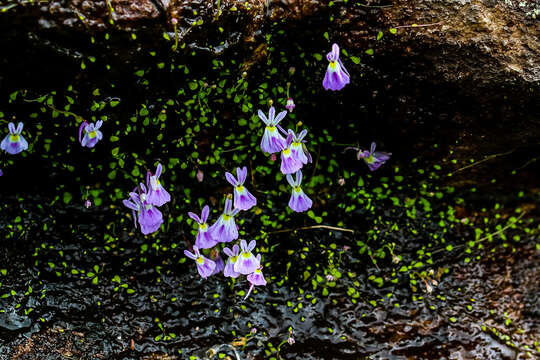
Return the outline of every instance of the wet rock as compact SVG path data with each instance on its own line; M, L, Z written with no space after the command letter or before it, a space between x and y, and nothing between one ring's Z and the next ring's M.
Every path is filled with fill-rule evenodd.
M62 33L75 28L82 32L149 30L154 40L162 37L163 31L172 31L171 18L177 18L181 35L189 33L188 40L203 48L212 40L218 27L228 36L229 46L237 45L256 52L261 42L260 33L265 24L283 22L294 27L315 25L317 20L331 18L333 38L349 50L363 50L373 47L377 55L398 57L410 60L410 67L402 60L400 67L382 71L404 72L419 80L427 79L434 82L463 83L472 91L482 87L521 86L537 86L540 82L540 25L535 14L539 11L534 4L523 4L516 1L470 0L438 1L422 0L412 3L400 0L390 2L368 1L364 5L358 2L322 4L314 0L250 1L228 0L217 1L199 0L146 0L137 2L122 0L90 1L90 0L51 1L39 6L23 2L9 10L10 15L26 15L24 26L36 26ZM379 30L386 36L382 42L374 40ZM390 28L397 30L395 36L390 33ZM303 36L299 32L295 37Z
M5 312L0 313L0 329L12 331L16 331L24 329L28 329L32 324L31 320L27 317L19 316L13 309Z
M392 6L381 10L380 18L384 27L398 27L395 40L403 51L403 56L423 56L429 63L423 76L450 82L466 82L472 86L484 86L520 84L537 84L540 80L540 45L537 40L540 35L540 23L532 17L531 13L516 5L518 1L457 0L453 1L415 1L414 5L405 1L394 1ZM360 13L351 18L352 22L360 18ZM353 36L351 45L356 42Z

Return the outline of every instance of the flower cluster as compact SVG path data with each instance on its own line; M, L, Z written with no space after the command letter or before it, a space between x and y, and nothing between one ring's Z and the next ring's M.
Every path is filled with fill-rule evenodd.
M143 182L133 191L129 193L129 199L123 200L123 204L131 210L133 215L135 227L139 224L141 231L144 235L150 234L158 230L163 222L163 215L157 207L161 206L170 201L170 196L160 183L159 178L162 172L162 165L158 164L155 175L148 171L147 173L146 186Z
M289 183L293 189L289 203L289 207L296 212L302 212L308 210L312 205L312 200L302 191L301 187L302 175L301 170L303 166L312 161L311 156L307 150L304 139L307 134L307 130L303 130L297 135L291 128L286 131L278 124L286 115L288 111L282 111L275 117L275 108L271 105L268 118L260 109L258 112L258 116L266 125L261 144L261 148L265 153L269 153L273 155L277 152L281 152L281 164L280 169L283 174L285 174ZM296 181L293 181L291 174L296 174ZM286 139L280 134L280 132L287 136Z
M210 227L208 221L210 210L209 205L204 206L200 217L191 211L187 215L198 224L198 230L192 252L187 250L183 251L188 258L195 260L198 272L203 279L222 272L225 277L237 278L241 275L246 275L250 284L249 295L254 286L263 286L267 284L262 272L260 253L257 257L251 252L255 249L256 243L254 239L248 243L244 240L240 240L240 246L236 243L230 248L225 246L222 250L228 257L225 264L220 256L218 248L218 243L230 243L238 239L239 235L237 226L235 222L235 216L242 210L248 210L257 204L257 200L244 185L247 177L247 167L236 169L236 177L228 172L224 173L226 179L233 187L234 203L229 194L225 200L224 211ZM211 258L200 254L202 249L206 249Z

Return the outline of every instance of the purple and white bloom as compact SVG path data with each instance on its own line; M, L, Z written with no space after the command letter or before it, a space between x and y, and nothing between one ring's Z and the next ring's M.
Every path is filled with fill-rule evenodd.
M261 110L258 110L258 116L266 125L262 140L260 145L263 152L271 154L282 151L286 146L286 142L282 135L278 132L278 125L281 120L287 115L287 111L282 111L276 117L274 107L270 107L268 119L265 115Z
M3 172L0 168L0 176L3 176Z
M288 204L290 208L294 211L298 212L302 212L308 210L312 205L312 201L303 191L301 187L302 177L302 172L297 170L296 174L296 178L294 181L292 175L288 174L286 177L288 182L292 188L292 192L291 197Z
M138 194L134 192L130 192L129 195L130 199L125 199L123 200L123 204L127 207L132 210L132 213L134 221L134 227L137 228L137 221L140 213L142 209L142 203L141 203L139 194Z
M371 143L370 151L360 149L356 147L347 147L344 151L351 149L357 151L357 160L363 159L371 171L373 171L377 169L388 160L391 158L392 153L375 151L376 147L376 142Z
M229 256L229 257L225 265L224 272L224 276L229 277L236 278L241 274L234 270L235 263L236 263L238 258L239 252L239 246L235 244L232 249L232 250L227 247L224 248L223 251L225 254Z
M288 98L286 105L287 106L285 106L288 111L292 113L295 107L294 101L293 98Z
M332 91L340 90L346 85L350 83L350 76L348 72L339 58L339 46L336 44L332 44L332 51L327 54L327 59L329 63L325 76L323 80L323 87L327 90L334 90Z
M249 246L245 240L241 240L241 247L242 251L238 257L237 261L234 265L234 271L242 274L247 275L253 273L260 265L260 260L255 257L252 252L256 245L256 241L254 240L250 241Z
M189 258L195 260L197 267L199 273L202 278L206 278L212 275L216 266L215 262L201 255L197 246L195 244L193 247L194 254L187 250L184 250L184 254Z
M234 186L234 208L242 210L248 210L252 207L256 205L257 201L255 197L243 186L247 176L247 168L245 167L241 168L237 167L236 171L237 175L237 180L231 173L227 172L225 174L226 178L229 183Z
M99 119L95 124L84 121L81 125L79 129L79 141L83 147L93 148L97 143L97 142L103 138L103 133L99 130L102 125L103 121ZM82 135L83 129L85 133L83 138Z
M196 238L195 245L200 249L205 249L214 247L218 242L215 240L211 230L207 223L208 216L210 210L208 205L204 206L200 217L192 212L188 212L188 216L194 220L198 223L198 232Z
M296 172L302 168L303 164L299 157L293 152L291 147L293 140L293 134L291 129L289 131L286 142L286 148L281 151L281 164L280 169L283 174L290 174Z
M161 206L166 203L170 201L171 198L169 193L165 190L159 180L159 178L162 172L162 166L159 162L154 176L149 170L147 173L147 185L149 185L149 191L147 197L147 201L153 205L157 206Z
M151 204L146 201L146 196L144 184L141 184L141 189L143 189L143 193L129 192L130 200L123 200L123 204L127 207L132 210L135 228L137 228L137 220L139 224L142 232L145 236L146 235L157 231L163 222L163 218L161 212Z
M10 122L8 125L9 133L3 140L0 144L0 148L5 151L12 155L17 154L23 151L28 149L28 143L21 134L23 127L23 123L19 122L16 129L14 123Z
M248 298L254 287L255 286L265 286L267 283L262 272L262 266L259 266L255 271L247 276L247 279L250 284L250 287L244 299L244 300ZM256 259L260 264L260 254L258 254Z
M220 253L216 251L216 255L213 260L215 262L216 266L212 274L213 275L217 274L224 270L225 265L223 260L219 254Z
M362 156L360 156L360 153L356 153L358 158L363 158L365 162L368 166L371 171L373 171L377 169L388 160L389 160L392 154L391 153L375 151L376 147L376 143L372 141L369 153L367 150L363 152Z
M238 238L238 232L234 217L240 210L238 209L232 209L232 202L228 197L225 202L225 208L223 213L218 219L211 227L210 231L211 231L214 238L217 242L229 242Z
M141 232L145 235L152 233L158 230L163 222L163 217L161 212L152 204L148 200L148 194L145 185L141 183L140 186L141 193L140 194L141 210L139 213L139 223L141 227Z
M267 283L262 272L262 266L259 266L254 272L247 276L247 280L253 285L260 286L265 286ZM256 258L260 264L260 260L261 256L259 253Z
M292 142L290 146L291 152L293 153L293 157L303 164L307 164L308 162L312 162L311 156L307 150L305 146L305 140L303 140L307 134L307 130L302 130L297 136L292 129L288 129L288 133L292 135Z

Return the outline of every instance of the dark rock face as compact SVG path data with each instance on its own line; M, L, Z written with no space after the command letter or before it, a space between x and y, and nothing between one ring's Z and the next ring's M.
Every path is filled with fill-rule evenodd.
M21 59L13 60L16 56L0 60L2 67L34 71L39 56L54 58L54 62L64 62L75 72L83 58L88 55L89 37L94 36L104 56L121 59L121 64L135 64L143 52L157 48L166 48L165 56L171 56L170 47L177 38L179 46L178 56L188 56L191 49L214 58L228 52L240 61L240 72L266 65L268 52L266 36L278 28L286 34L278 39L283 51L299 51L292 44L325 54L328 41L336 42L351 54L361 56L360 63L354 65L348 60L360 96L372 98L370 111L386 123L380 128L391 127L406 137L412 135L419 147L427 148L444 137L448 144L461 141L447 150L460 160L477 159L515 149L516 157L532 153L532 158L537 157L540 132L538 97L540 93L540 22L534 16L540 5L509 0L463 0L371 1L325 2L313 0L144 0L140 1L114 0L96 1L58 0L45 3L13 2L1 16L0 31L6 35L0 42L9 53L33 50ZM315 77L303 87L310 88L321 85ZM423 139L418 136L418 128L430 128ZM115 34L110 41L104 42L105 34ZM366 55L365 50L372 48L375 56ZM481 171L471 177L477 179L485 172ZM466 174L463 182L472 180ZM23 38L28 44L18 45ZM379 31L384 37L377 41ZM0 84L5 80L0 72Z
M414 7L407 6L405 1L396 2L393 7L383 11L383 21L388 24L437 24L432 26L405 29L399 32L400 43L407 44L406 50L410 53L424 53L433 65L433 71L427 76L434 76L452 82L469 82L479 86L527 84L537 84L540 80L540 46L537 40L540 34L540 25L538 21L527 17L525 13L502 1L461 1L416 1Z
M159 39L162 32L172 32L171 18L178 19L179 33L202 46L209 29L218 26L235 35L236 43L250 44L253 51L256 36L265 22L285 21L296 25L307 24L314 18L329 16L333 17L344 47L351 49L363 49L370 47L378 30L383 30L393 40L376 43L375 49L378 54L392 54L413 59L416 71L410 75L440 82L459 82L473 88L511 85L536 86L540 83L540 22L534 18L536 9L532 4L520 4L516 1L470 0L423 0L412 2L398 0L385 4L374 2L366 4L329 4L312 0L284 0L280 1L256 0L245 1L231 0L145 0L139 1L117 0L95 1L70 0L66 1L54 1L39 5L23 2L5 12L11 16L28 15L26 25L61 32L79 32L149 30ZM395 37L387 31L391 28L398 28Z

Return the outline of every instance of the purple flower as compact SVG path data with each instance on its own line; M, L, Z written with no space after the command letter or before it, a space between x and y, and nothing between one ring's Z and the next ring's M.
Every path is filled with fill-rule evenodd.
M294 158L303 164L307 164L307 163L312 161L311 156L307 150L304 144L305 141L303 140L307 134L307 130L302 130L299 135L296 135L293 130L289 129L288 133L292 135L292 142L290 148Z
M241 210L237 209L232 210L232 202L228 197L225 202L225 208L223 213L218 219L211 227L210 231L211 231L214 238L217 242L229 242L238 238L238 232L235 221L234 216Z
M383 152L379 152L375 151L376 147L376 143L372 141L370 151L366 150L362 150L358 148L354 147L347 147L344 151L352 149L357 151L357 160L363 159L371 171L373 171L377 169L388 160L391 158L392 153Z
M244 300L248 298L254 287L255 286L265 286L267 283L262 272L262 266L259 265L252 273L247 276L247 279L250 284L250 287L244 299ZM260 254L258 254L256 259L259 263L260 265Z
M260 286L265 286L267 283L262 272L262 266L259 266L258 268L254 270L255 271L247 276L247 280L253 285ZM261 256L259 253L256 258L256 259L260 264L260 260Z
M257 201L255 197L243 186L247 176L247 168L245 167L241 168L237 167L236 171L237 175L237 180L231 173L227 172L225 174L226 178L229 183L234 186L234 208L242 210L248 210L252 207L256 205Z
M202 278L206 278L212 275L216 266L215 262L201 255L197 246L194 244L193 249L194 253L189 252L188 250L184 250L184 254L189 258L195 260L197 267L199 273Z
M201 217L192 212L188 212L188 216L194 220L198 223L198 231L195 244L199 249L205 249L214 247L218 243L214 238L211 230L207 223L207 221L209 214L209 208L207 205L203 207Z
M88 199L86 199L85 203L85 207L88 208L92 206L92 204L90 200Z
M163 217L160 211L151 204L147 202L146 188L144 184L140 184L139 194L130 191L130 200L123 200L124 205L132 210L134 219L137 219L141 228L141 232L146 235L157 231L163 222ZM137 225L135 221L135 228Z
M23 123L19 122L16 129L14 123L10 122L8 125L9 133L3 140L0 145L0 148L5 151L12 155L17 154L25 150L29 147L27 142L21 134L23 127Z
M327 54L327 59L329 63L325 76L323 80L323 87L327 90L334 90L332 91L340 90L346 85L350 82L350 76L343 64L339 58L339 46L333 43L331 52Z
M277 127L279 123L286 115L288 111L282 111L276 117L274 107L270 107L268 119L265 115L261 110L258 110L258 116L266 125L262 140L260 145L263 152L271 154L279 152L286 147L286 142L282 135L279 132Z
M0 168L0 176L3 176L3 172Z
M289 131L286 142L286 148L281 151L281 165L280 169L283 174L290 174L296 172L302 168L303 164L296 152L293 152L291 147L293 140L293 134L291 129Z
M236 278L241 274L234 270L235 263L237 262L238 257L239 253L239 249L238 245L235 244L231 250L227 247L224 248L223 251L225 254L229 256L224 269L224 276L229 277Z
M129 192L130 199L126 200L123 200L123 204L127 207L132 210L132 213L134 221L134 227L137 228L137 222L138 216L141 211L142 207L139 194L138 194L134 192Z
M103 121L99 119L95 124L84 121L81 125L79 129L79 141L83 147L93 148L97 143L97 142L103 138L103 133L99 130L102 125ZM83 138L82 135L83 129L85 133Z
M305 194L300 186L302 181L302 175L301 171L296 171L296 180L293 180L293 178L289 173L286 177L288 182L291 186L293 188L292 191L291 197L288 204L291 209L297 212L302 212L308 210L312 205L312 200Z
M292 113L295 107L295 106L294 102L292 98L288 98L287 102L285 107Z
M142 206L140 211L138 220L141 227L141 232L146 235L157 231L163 222L163 217L161 212L152 204L147 200L148 194L145 185L141 183L140 188L142 191L140 198Z
M170 196L168 192L164 189L159 180L159 178L162 172L162 164L158 163L155 175L152 175L150 171L147 172L147 185L149 185L149 190L147 198L147 201L153 205L157 206L161 206L166 203L170 201Z
M217 255L214 257L214 261L216 265L214 270L212 274L213 275L217 274L224 270L224 267L225 265L223 260L217 251L216 252Z
M260 265L260 261L253 255L251 251L255 248L256 244L255 240L250 241L249 246L245 240L241 240L241 247L242 251L234 265L234 271L241 274L247 275L253 273Z

